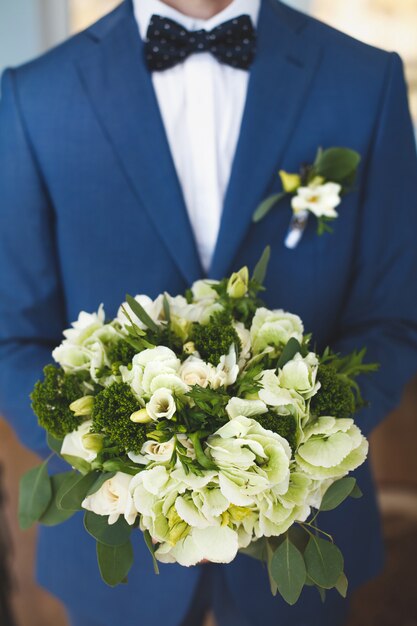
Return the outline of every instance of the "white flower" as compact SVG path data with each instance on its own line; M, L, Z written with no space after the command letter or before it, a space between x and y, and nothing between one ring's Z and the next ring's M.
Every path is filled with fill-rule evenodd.
M66 435L63 441L61 449L61 455L66 455L80 458L90 463L96 458L97 452L85 447L83 441L84 436L90 433L92 424L92 420L87 420L80 425L76 430Z
M202 300L206 301L208 299L214 300L218 298L218 294L212 287L212 285L218 285L220 281L208 279L196 280L192 285L191 289L194 301L197 302Z
M188 303L186 299L182 296L177 296L173 297L166 294L170 308L171 316L173 320L184 320L191 323L199 323L204 324L208 322L210 317L217 311L223 310L222 306L215 298L209 297L200 299L194 303Z
M176 411L176 404L171 390L163 387L157 389L152 395L149 401L146 405L146 409L152 420L156 421L162 419L171 420Z
M184 566L193 566L204 560L216 563L230 563L236 556L239 547L238 536L237 532L227 526L220 526L220 525L202 529L196 528L172 547L169 543L163 543L156 551L155 555L159 561L168 563L176 562Z
M243 399L236 397L231 398L226 406L226 411L230 419L240 416L251 417L262 414L266 413L268 409L265 403L259 400L249 400Z
M171 438L168 442L158 442L151 440L146 441L142 446L140 454L135 454L131 452L128 453L128 457L135 463L147 465L150 462L164 463L170 460L175 449L175 439Z
M291 414L301 420L307 416L306 403L302 395L292 388L288 389L281 386L278 375L275 372L275 370L265 370L262 375L261 382L262 386L258 393L260 399L267 405L275 408L277 413L283 415Z
M241 345L241 349L239 353L239 358L238 365L240 370L242 370L250 358L251 354L251 339L250 330L246 329L243 323L239 322L233 325L240 340Z
M338 214L335 208L341 203L341 185L331 182L320 185L313 185L306 187L299 187L296 194L292 199L291 203L294 212L297 213L308 210L318 217L337 218Z
M304 358L298 353L280 369L278 373L277 380L280 387L290 390L294 390L307 399L315 395L321 386L319 382L316 382L319 362L315 353L311 352Z
M220 469L219 476L219 482L222 493L232 504L239 506L252 505L255 501L255 496L273 487L278 492L285 493L288 488L290 473L289 466L291 455L291 450L287 441L276 433L265 429L255 420L243 416L239 416L234 418L209 437L207 443L209 455Z
M302 471L314 479L320 480L330 478L341 478L355 469L365 461L368 450L368 443L358 427L354 423L352 419L339 419L332 417L320 417L317 421L305 428L304 433L304 442L299 446L295 458Z
M195 385L198 385L206 388L215 374L215 369L212 365L193 355L184 361L179 371L179 374L183 382L187 385L191 387Z
M257 354L261 352L269 346L273 346L278 349L282 349L288 342L290 338L295 338L301 343L303 339L303 324L299 316L280 310L269 310L262 307L258 308L253 319L250 331L253 353Z
M224 355L220 357L219 363L216 368L210 381L211 386L216 389L222 386L228 386L233 384L236 382L239 372L239 367L237 363L236 352L234 344L232 344L229 351L228 355Z
M158 346L151 349L147 349L135 355L133 359L131 368L119 367L123 382L128 383L139 398L145 397L149 399L157 389L163 387L177 393L184 393L188 391L188 387L181 379L179 375L179 371L181 363L172 350L164 346Z
M86 497L82 503L82 507L99 515L105 516L109 516L108 523L112 524L116 523L120 516L123 515L128 524L132 525L135 522L138 512L135 508L129 487L133 477L121 472L117 472L113 477L104 482L98 491Z
M154 300L145 295L136 295L134 298L142 307L149 316L155 323L159 323L163 308L163 296L160 295ZM127 302L124 302L119 309L117 315L117 319L123 328L130 325L130 322L124 311L125 309L134 324L143 330L146 329L146 325L135 315Z

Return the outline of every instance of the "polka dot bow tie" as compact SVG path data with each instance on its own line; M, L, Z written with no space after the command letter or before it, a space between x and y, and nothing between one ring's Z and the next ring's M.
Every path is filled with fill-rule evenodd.
M225 22L210 31L203 30L189 31L175 21L154 14L150 20L145 47L145 53L148 66L151 71L161 71L172 67L182 62L192 54L200 52L210 52L220 62L239 69L248 69L254 59L255 53L256 33L251 20L247 14Z

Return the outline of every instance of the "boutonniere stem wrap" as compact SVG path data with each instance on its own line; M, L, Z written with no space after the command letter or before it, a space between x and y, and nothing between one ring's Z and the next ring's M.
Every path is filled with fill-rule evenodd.
M317 222L317 232L320 236L326 232L332 232L331 224L338 216L337 208L341 202L344 195L353 190L361 157L359 153L349 148L333 147L324 150L319 148L314 164L303 164L299 173L289 173L283 170L279 172L283 190L265 199L258 207L253 216L253 221L258 222L262 219L287 196L291 196L291 205L293 213L285 240L286 247L295 248L301 239L307 224L310 212L315 215Z

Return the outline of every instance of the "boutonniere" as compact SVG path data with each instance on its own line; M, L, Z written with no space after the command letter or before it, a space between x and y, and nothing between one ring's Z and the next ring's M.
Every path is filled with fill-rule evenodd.
M345 194L352 190L361 158L358 152L347 148L334 147L323 150L319 148L314 164L303 164L299 173L288 173L282 169L279 173L282 183L283 191L266 198L258 207L253 215L253 222L259 222L283 199L290 195L293 214L285 240L286 247L295 248L301 239L311 212L317 219L317 232L319 236L327 232L332 232L331 224L338 216L336 209Z

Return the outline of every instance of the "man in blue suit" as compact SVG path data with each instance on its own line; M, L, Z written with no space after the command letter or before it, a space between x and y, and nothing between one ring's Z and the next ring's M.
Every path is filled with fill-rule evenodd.
M267 304L299 314L322 348L329 344L335 351L346 352L367 345L369 360L381 362L380 371L363 381L363 392L370 404L359 416L360 426L367 435L398 402L403 385L417 368L417 160L400 57L365 45L273 0L170 0L128 0L100 21L36 61L3 74L0 114L0 411L13 425L24 444L42 456L48 455L44 434L30 408L29 393L68 324L81 310L94 311L101 301L111 317L126 293L182 292L193 280L206 276L218 278L246 264L252 267L267 244L272 246L266 296ZM93 539L82 528L82 518L76 516L60 527L40 529L37 580L65 603L75 626L185 626L199 626L207 610L213 610L220 626L254 626L259 623L304 626L343 624L348 604L332 592L323 606L310 588L292 608L270 594L266 573L258 562L241 555L229 566L203 565L190 569L166 565L156 578L139 536L129 584L110 590L99 579ZM291 215L290 202L281 204L257 225L250 220L260 200L279 189L277 170L297 171L302 163L313 161L318 147L346 146L363 155L356 190L343 198L333 233L318 237L312 218L295 250L284 246ZM368 465L357 473L364 495L323 518L345 554L347 573L352 589L375 575L383 564L378 514ZM213 39L232 29L241 42L220 52ZM178 42L161 36L160 28L187 38L186 54Z

